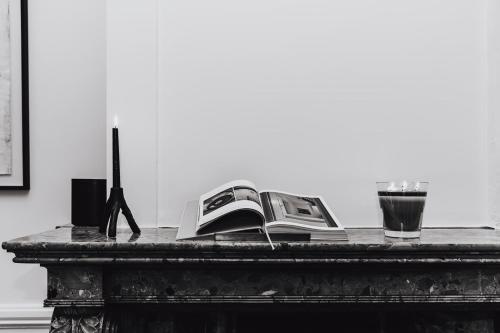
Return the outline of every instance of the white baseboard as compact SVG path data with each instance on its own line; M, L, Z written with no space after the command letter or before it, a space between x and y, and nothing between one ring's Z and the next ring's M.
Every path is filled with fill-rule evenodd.
M18 332L24 332L27 330L42 330L47 333L49 330L53 308L44 308L40 305L0 304L0 331L5 332L4 330L14 331L15 330L22 330Z

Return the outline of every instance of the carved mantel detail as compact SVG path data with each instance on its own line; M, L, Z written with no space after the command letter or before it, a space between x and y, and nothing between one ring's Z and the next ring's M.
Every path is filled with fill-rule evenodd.
M101 310L90 309L92 310L72 308L55 308L51 323L50 333L101 333L103 328L104 312Z

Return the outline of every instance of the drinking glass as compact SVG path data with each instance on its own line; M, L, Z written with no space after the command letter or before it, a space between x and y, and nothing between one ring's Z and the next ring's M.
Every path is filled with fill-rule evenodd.
M423 215L429 182L413 181L391 181L389 182L377 182L377 188L382 220L385 236L401 238L416 238L420 237Z

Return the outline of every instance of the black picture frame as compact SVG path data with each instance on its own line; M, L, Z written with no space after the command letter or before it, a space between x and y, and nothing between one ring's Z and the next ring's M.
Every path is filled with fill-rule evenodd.
M22 185L8 185L4 186L0 185L0 190L15 190L26 191L30 189L30 159L29 136L29 75L28 40L28 0L20 0L21 45L21 83L22 123L22 174Z

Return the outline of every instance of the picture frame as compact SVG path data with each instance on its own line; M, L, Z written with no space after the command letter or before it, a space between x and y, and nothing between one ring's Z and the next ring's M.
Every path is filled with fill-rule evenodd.
M10 118L3 122L11 121L5 128L11 132L3 135L8 138L4 140L10 144L6 149L3 172L0 176L0 191L11 190L17 190L26 191L30 189L30 160L29 137L29 73L28 50L28 0L7 0L4 5L8 6L8 15L4 17L4 22L0 22L0 29L2 28L1 24L4 24L9 32L8 38L10 54L10 61L4 62L10 65L9 78L10 95L5 97L9 103ZM0 132L0 141L2 137Z

